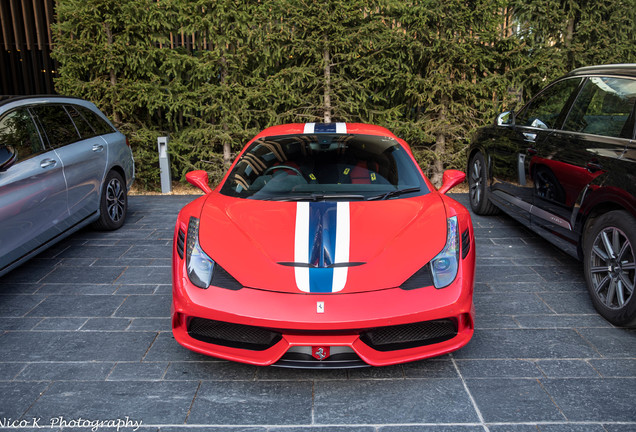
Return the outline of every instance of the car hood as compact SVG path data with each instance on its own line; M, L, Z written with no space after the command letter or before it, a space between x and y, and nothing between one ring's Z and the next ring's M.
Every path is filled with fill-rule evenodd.
M445 207L439 193L430 193L420 197L380 201L326 202L278 202L230 198L213 192L203 206L200 219L199 242L206 253L245 287L289 293L339 292L346 293L369 291L398 287L440 252L445 245L447 224Z

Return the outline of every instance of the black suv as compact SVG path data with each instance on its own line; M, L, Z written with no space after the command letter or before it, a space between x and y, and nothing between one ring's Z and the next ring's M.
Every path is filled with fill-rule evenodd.
M597 311L614 325L632 327L636 325L635 264L636 248L636 149L635 130L636 64L621 64L580 68L553 82L516 112L504 112L497 117L495 124L479 130L469 150L467 167L471 207L476 214L487 215L502 210L573 256L583 260L588 289Z

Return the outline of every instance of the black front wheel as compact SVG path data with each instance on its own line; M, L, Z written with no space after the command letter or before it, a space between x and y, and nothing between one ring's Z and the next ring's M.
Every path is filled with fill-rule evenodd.
M107 176L102 188L102 193L100 199L100 217L94 224L95 228L101 230L115 230L119 228L123 225L126 216L127 208L127 193L125 183L121 175L115 171L110 171Z
M499 209L492 204L489 199L487 170L484 157L479 151L472 158L469 164L468 171L468 178L470 205L473 212L479 215L492 215L498 213Z
M593 220L585 234L584 245L584 266L586 281L594 306L601 315L610 322L618 326L631 327L636 326L636 297L634 293L636 282L636 220L627 211L615 210L604 214Z

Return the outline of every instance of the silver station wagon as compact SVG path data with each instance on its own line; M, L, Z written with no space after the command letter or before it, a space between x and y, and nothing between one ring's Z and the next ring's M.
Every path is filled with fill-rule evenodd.
M134 179L134 161L126 137L116 129L94 104L80 99L54 96L0 97L0 276L79 229L90 224L100 230L115 230L123 225L127 209L127 193Z

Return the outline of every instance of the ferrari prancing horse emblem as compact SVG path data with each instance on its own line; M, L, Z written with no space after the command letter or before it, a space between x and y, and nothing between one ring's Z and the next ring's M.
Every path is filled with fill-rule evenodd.
M323 301L318 301L317 304L317 313L324 313L325 311L325 306Z
M312 356L318 360L322 360L330 356L330 351L329 347L312 347Z

